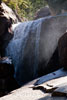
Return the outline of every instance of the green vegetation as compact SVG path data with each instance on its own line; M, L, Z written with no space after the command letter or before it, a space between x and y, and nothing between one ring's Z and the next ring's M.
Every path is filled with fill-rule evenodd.
M36 11L42 7L44 7L46 4L45 0L1 0L4 2L15 11L18 13L21 18L25 17L30 20L31 19L33 19L33 17Z

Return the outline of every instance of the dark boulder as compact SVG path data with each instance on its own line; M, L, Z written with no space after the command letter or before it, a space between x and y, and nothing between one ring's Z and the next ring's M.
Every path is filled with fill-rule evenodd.
M0 30L0 54L3 55L3 52L6 47L13 36L12 32L8 31L11 30L11 19L7 19L6 17L2 16L0 16L0 27L1 25Z
M15 75L14 74L14 67L12 63L11 59L10 59L6 57L2 57L4 58L0 58L0 78L5 78L11 76Z
M14 78L14 67L12 63L12 60L6 57L2 57L4 58L0 58L0 96L2 96L17 88L19 87L19 86Z
M3 10L2 6L0 6L0 55L3 56L4 55L4 51L9 42L13 36L13 33L11 29L12 25L12 20L9 16L9 18L5 16L4 9Z
M59 39L58 48L59 54L59 58L60 66L64 67L65 70L67 70L67 32Z

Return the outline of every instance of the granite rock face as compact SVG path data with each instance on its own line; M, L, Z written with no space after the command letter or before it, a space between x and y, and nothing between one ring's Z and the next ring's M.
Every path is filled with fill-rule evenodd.
M67 1L65 0L46 0L51 10L52 14L53 15L57 15L62 13L67 12Z

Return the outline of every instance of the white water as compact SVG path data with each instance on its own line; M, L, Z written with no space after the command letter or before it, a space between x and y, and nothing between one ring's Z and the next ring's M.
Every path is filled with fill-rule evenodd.
M18 23L17 25L13 25L14 35L13 39L11 41L8 46L7 50L6 54L7 53L6 55L10 56L13 60L13 61L15 68L15 76L18 81L20 85L23 84L23 80L24 78L22 77L25 77L25 74L29 74L30 79L32 79L36 77L37 75L38 68L39 52L39 44L40 38L41 24L42 20L41 22L42 19L41 19L37 21L33 21L22 23ZM29 56L25 59L28 60L28 67L29 67L28 70L29 68L28 72L27 69L26 69L23 67L27 67L27 66L23 65L24 61L24 57L27 57L25 56ZM27 71L25 72L24 69ZM26 60L25 62L27 62Z

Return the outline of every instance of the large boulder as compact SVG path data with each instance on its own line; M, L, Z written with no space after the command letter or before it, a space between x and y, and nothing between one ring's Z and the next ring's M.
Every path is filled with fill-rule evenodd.
M12 23L12 19L8 16L7 18L5 15L4 10L0 4L0 54L2 57L2 53L6 47L8 43L11 39L13 36L13 32L11 31Z
M60 100L58 99L62 100L66 100L67 97L66 96L67 91L64 90L67 90L67 83L66 86L64 82L63 84L63 79L65 83L66 80L67 82L67 75L66 77L62 77L57 79L50 80L52 81L44 82L45 83L41 84L40 85L35 87L34 85L36 80L37 80L37 79L30 83L18 89L13 91L9 94L1 98L0 99L1 100L20 100L18 99L23 100ZM60 91L61 92L57 91L56 94L54 90L56 90L56 88L60 90ZM52 94L54 94L54 98L53 95ZM47 94L46 92L47 90Z
M15 89L19 87L15 79L14 78L14 67L12 63L12 60L11 59L7 57L2 57L4 58L0 58L0 91L1 89L0 93L0 97Z
M51 14L50 10L48 6L47 6L45 7L44 7L38 10L35 14L34 19L36 19L44 17L50 16Z
M13 63L15 68L15 77L18 82L20 85L24 84L24 83L29 81L36 77L39 77L37 76L42 75L50 72L57 69L58 67L59 69L58 60L58 54L57 50L58 42L59 38L65 33L67 26L67 15L63 15L59 16L43 18L33 21L22 23L16 24L18 25L13 26L14 30L14 36L10 43L9 44L6 50L6 55L11 57L13 59Z
M18 15L14 12L13 12L11 8L8 7L5 3L1 3L2 9L5 11L3 13L5 17L10 18L13 20L13 23L17 23L17 22L21 21L21 20Z
M11 8L9 8L4 2L3 4L0 0L0 56L4 56L4 52L6 47L11 39L12 39L13 35L13 33L11 27L12 29L12 23L16 23L20 21L20 20L17 14L14 13Z
M67 12L67 1L65 0L46 0L51 10L52 14L53 15L60 14L66 12Z
M67 70L67 31L59 40L58 45L59 57L60 66L64 67L65 70Z

